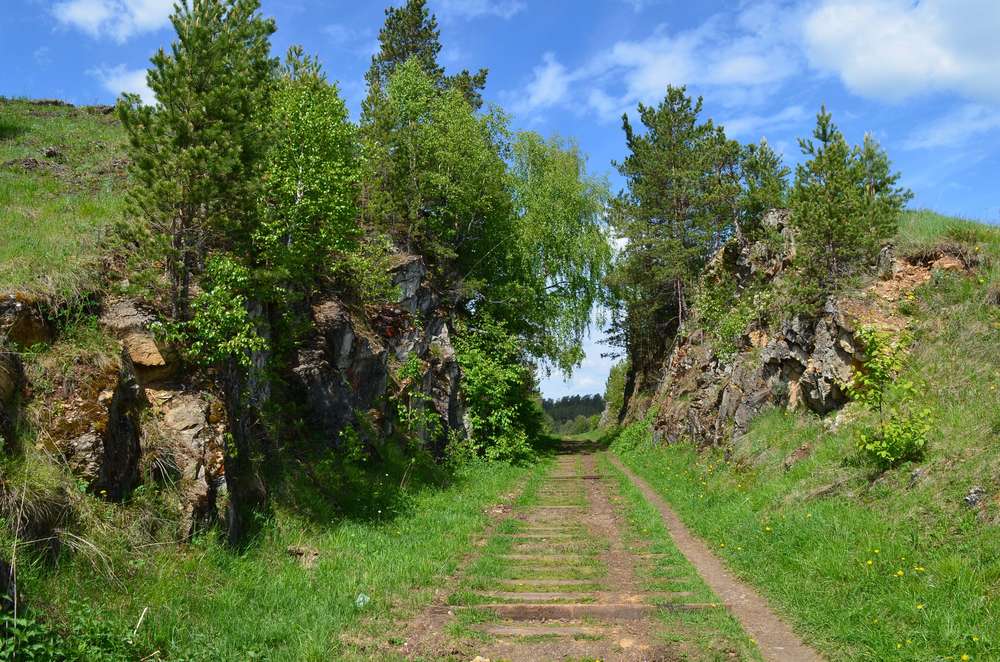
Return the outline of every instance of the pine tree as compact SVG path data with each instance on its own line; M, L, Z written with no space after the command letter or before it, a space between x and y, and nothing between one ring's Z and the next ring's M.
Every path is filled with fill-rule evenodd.
M766 229L762 224L763 217L770 210L785 207L788 202L789 186L788 177L791 171L783 163L780 156L770 147L766 140L762 139L759 144L749 144L744 147L741 162L742 185L743 189L739 205L739 217L738 224L742 238L748 243L760 240L766 236Z
M180 0L171 18L177 36L168 53L161 49L154 57L146 81L157 97L155 106L144 106L137 95L127 94L119 101L118 112L130 139L131 173L134 183L129 196L134 211L147 220L166 245L174 318L188 319L192 275L200 269L210 247L247 243L256 212L258 177L267 142L257 119L260 109L266 108L277 63L270 55L269 37L275 30L274 22L259 15L259 0Z
M617 233L628 242L611 281L624 305L624 311L617 311L611 331L614 343L627 347L634 369L644 370L657 362L687 314L688 291L711 256L732 233L738 215L740 192L740 145L726 138L723 129L709 120L701 122L702 99L692 100L683 88L669 87L665 98L656 108L639 104L638 111L645 133L635 131L627 115L622 118L629 154L623 162L615 164L628 185L613 203L612 220Z
M834 290L841 280L874 260L881 245L895 234L900 212L912 195L908 190L898 187L899 173L892 173L888 157L871 136L866 136L864 146L851 148L832 120L831 114L823 107L818 115L812 139L800 139L800 147L808 160L797 167L795 184L791 199L794 223L799 233L797 261L800 273L800 297L804 303L815 303Z
M482 106L481 90L485 87L488 69L481 69L475 74L465 70L454 76L446 76L444 68L438 63L438 56L442 48L437 20L426 7L426 0L409 0L400 8L390 7L385 10L385 21L379 35L380 51L372 57L372 63L365 77L370 91L364 105L365 115L371 115L387 89L389 80L398 66L411 59L415 59L437 89L442 91L450 87L458 89L475 110Z

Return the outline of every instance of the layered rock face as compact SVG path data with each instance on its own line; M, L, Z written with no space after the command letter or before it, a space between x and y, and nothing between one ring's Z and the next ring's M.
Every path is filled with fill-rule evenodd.
M424 443L433 451L443 451L448 431L463 428L464 413L459 392L459 369L450 335L451 309L428 284L427 268L418 256L399 256L391 275L400 295L396 303L373 310L350 306L332 295L311 306L312 333L298 347L282 383L276 387L268 355L251 356L251 367L235 364L218 367L211 382L198 381L205 375L184 369L178 353L155 334L156 312L137 301L118 297L100 303L99 325L121 344L119 356L97 355L74 363L35 393L34 421L44 432L39 441L58 456L91 493L111 501L123 501L143 482L175 485L182 537L190 536L218 521L225 521L232 539L238 539L268 500L265 465L278 465L272 435L281 433L284 422L273 414L288 406L308 419L308 433L336 448L348 425L363 434L391 435L397 418L397 397L441 422L426 428ZM17 347L54 339L40 308L11 297L0 302L0 332ZM24 372L17 352L0 352L0 438L13 440L17 403L34 385L25 385ZM270 316L283 313L258 306L250 311L261 332L268 333ZM402 365L418 366L418 377L399 378Z
M428 397L419 401L431 407L441 420L443 430L462 428L464 413L459 395L459 370L449 332L450 311L443 307L440 297L426 285L427 271L422 259L414 256L400 257L393 271L393 280L401 295L396 305L384 307L369 316L350 310L340 299L328 298L312 306L314 333L298 352L293 371L304 393L314 431L335 445L342 430L362 413L385 434L392 433L392 419L390 407L394 406L393 369L413 356L420 360L422 379L414 387ZM442 439L426 440L433 445L444 443Z
M895 258L889 250L881 256L880 279L859 294L829 299L820 314L812 317L793 317L773 329L748 328L741 341L741 349L734 357L720 358L709 336L700 329L678 339L659 376L659 382L651 398L632 398L627 419L636 420L652 408L656 413L652 421L654 439L668 441L687 439L706 446L744 435L754 417L770 406L807 409L823 416L840 408L848 401L845 389L855 370L866 358L854 332L863 325L899 333L907 324L895 307L910 290L929 280L933 270L965 270L971 266L960 256L949 254L946 247L937 253L908 258ZM779 246L746 243L739 236L720 251L707 270L707 277L725 269L741 286L753 280L778 278L794 254L795 243L786 212L774 211L764 219L781 239Z

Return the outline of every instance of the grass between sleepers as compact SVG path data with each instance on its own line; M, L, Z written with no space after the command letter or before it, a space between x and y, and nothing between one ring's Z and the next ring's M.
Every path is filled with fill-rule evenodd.
M658 511L648 503L636 486L605 458L600 457L601 472L614 477L619 497L615 499L615 506L621 513L626 524L625 539L635 553L647 553L658 555L649 560L645 567L637 569L643 590L654 592L691 592L690 596L679 598L679 601L706 604L720 604L719 608L690 611L663 611L658 618L664 627L659 633L664 638L683 647L689 647L699 652L695 659L719 660L762 660L758 648L735 618L722 608L718 598L702 580L695 569L674 544Z

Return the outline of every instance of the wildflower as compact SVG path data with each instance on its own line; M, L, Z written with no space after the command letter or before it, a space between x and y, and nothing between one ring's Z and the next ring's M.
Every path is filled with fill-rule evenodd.
M812 514L811 513L807 513L806 516L806 518L811 518L812 516Z
M962 654L960 658L963 662L967 662L972 659L971 658L968 654Z
M873 560L869 559L868 561L867 559L867 565L869 565L869 566L873 565Z
M923 610L925 606L924 604L917 604L916 607L919 610Z
M875 554L879 554L880 553L880 549L877 548L873 550L874 555Z
M900 569L895 573L896 575L896 576L900 577L904 576L905 572L901 569Z
M972 638L972 639L974 642L978 642L979 641L979 637L977 635L973 635Z
M722 548L724 548L726 546L725 543L721 543L720 546Z
M772 528L769 526L765 526L765 531L770 532L772 531Z

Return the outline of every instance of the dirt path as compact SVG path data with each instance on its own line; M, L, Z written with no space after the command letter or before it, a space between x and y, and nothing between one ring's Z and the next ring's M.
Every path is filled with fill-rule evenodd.
M410 660L512 660L617 660L628 661L719 660L741 659L729 640L717 633L718 618L729 618L669 541L645 541L635 536L619 495L617 477L598 474L597 448L578 443L567 443L547 478L527 495L507 520L499 524L476 558L464 568L450 594L406 626L397 655ZM786 661L812 658L783 657Z
M609 454L608 459L617 468L622 471L660 513L676 546L696 569L703 579L741 624L746 632L755 639L765 660L777 662L821 662L822 658L812 649L803 643L794 633L769 607L763 597L752 588L732 575L711 551L705 543L691 533L672 509L645 481L636 475L617 458Z

